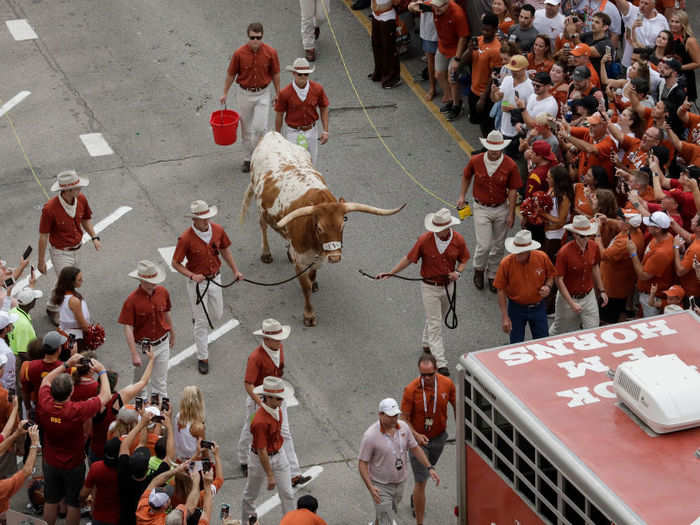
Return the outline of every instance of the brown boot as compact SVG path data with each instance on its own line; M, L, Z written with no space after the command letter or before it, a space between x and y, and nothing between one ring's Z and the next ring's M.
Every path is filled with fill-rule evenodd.
M310 62L314 62L316 59L315 49L308 49L306 50L305 51L305 58Z
M484 289L484 270L475 269L474 272L473 282L476 288L480 290Z

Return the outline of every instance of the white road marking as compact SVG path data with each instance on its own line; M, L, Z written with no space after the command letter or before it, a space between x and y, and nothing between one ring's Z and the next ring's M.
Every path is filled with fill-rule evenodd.
M8 112L32 93L29 91L23 90L13 97L8 101L0 107L0 117L4 116Z
M239 325L239 321L235 319L231 319L208 334L208 342L211 343ZM196 353L196 345L192 345L171 358L168 363L168 369L176 366L184 360L192 355Z
M177 246L170 246L166 247L158 248L158 250L165 263L169 268L172 273L177 271L172 267L171 263L176 247ZM182 262L183 265L186 265L186 257Z
M123 206L118 208L109 215L94 225L94 230L96 234L100 233L127 213L133 209L127 206ZM26 276L19 280L13 288L13 293L16 289L18 291L27 286L29 280L29 276ZM85 231L81 242L84 244L91 241L90 235ZM50 258L46 263L47 271L54 267ZM39 271L35 269L35 274L37 279L42 275Z
M273 509L281 503L279 495L276 495L263 502L261 505L256 508L256 513L259 518ZM308 482L293 489L295 493L307 486L323 471L323 466L316 465L311 467L302 475L307 476L311 476L312 479Z
M33 39L37 39L39 37L29 24L26 19L18 19L16 20L11 20L5 21L8 29L15 40L20 41Z
M80 138L87 150L91 157L111 155L115 153L114 152L101 133L80 134Z

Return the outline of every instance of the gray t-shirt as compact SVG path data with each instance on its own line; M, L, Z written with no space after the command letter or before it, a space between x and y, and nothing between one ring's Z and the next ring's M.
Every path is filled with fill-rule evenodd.
M406 422L398 421L398 428L392 437L381 431L379 420L366 430L361 441L359 456L360 460L368 463L370 478L380 483L400 483L407 478L409 467L409 450L418 445ZM397 470L397 462L400 458L401 468Z
M530 52L535 39L538 35L537 29L533 26L526 30L521 29L519 24L515 24L509 31L509 40L513 41L513 36L515 36L514 42L517 44L523 54Z

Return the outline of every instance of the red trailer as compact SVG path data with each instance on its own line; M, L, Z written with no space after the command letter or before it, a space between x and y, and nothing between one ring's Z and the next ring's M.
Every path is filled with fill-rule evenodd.
M700 524L700 460L695 452L700 446L700 428L657 435L617 399L608 371L625 362L673 353L690 366L700 365L700 317L686 311L464 354L458 366L457 432L459 525L568 524L607 525L681 525Z

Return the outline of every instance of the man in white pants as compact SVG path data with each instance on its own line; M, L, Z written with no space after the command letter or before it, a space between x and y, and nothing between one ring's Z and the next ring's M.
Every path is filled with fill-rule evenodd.
M194 338L197 349L198 369L201 374L208 374L208 341L209 325L213 318L219 320L223 313L223 300L220 269L222 257L231 269L237 282L244 277L238 270L230 249L231 241L221 226L208 220L217 214L218 210L216 206L210 206L203 200L194 200L190 206L190 212L184 216L192 218L192 225L179 237L171 263L172 268L188 278L187 290L194 321ZM185 257L188 261L183 265Z
M273 377L282 378L284 367L284 353L282 341L287 340L292 329L287 325L283 325L274 319L265 319L262 323L262 328L252 333L262 339L261 343L250 355L247 361L244 384L248 396L246 400L246 416L239 440L238 453L241 470L246 474L247 468L248 455L253 437L250 430L250 422L253 415L258 408L262 407L262 401L255 391L263 385L265 378ZM302 475L296 453L287 415L287 405L286 400L281 406L283 421L281 430L284 441L283 447L290 466L291 483L293 487L307 482L312 478Z
M144 358L150 346L154 363L149 384L141 393L143 398L146 394L158 393L162 397L167 397L167 381L170 350L175 345L175 335L170 314L171 304L169 293L160 283L164 282L166 275L164 270L149 260L140 260L135 271L130 272L128 276L139 281L139 287L130 294L124 303L117 322L123 325L134 368L134 383L138 382L144 373L148 364ZM150 393L145 392L150 388Z
M261 23L250 23L247 29L248 42L235 51L228 66L223 95L220 100L221 104L225 104L229 90L234 81L238 83L237 100L237 110L240 117L241 133L245 150L245 158L242 168L242 172L249 172L251 155L259 140L268 131L270 103L270 95L269 84L273 83L275 91L275 99L279 95L280 89L279 78L280 68L278 55L275 49L262 42L263 34L263 27Z
M328 141L329 111L329 101L322 86L318 83L309 80L309 76L315 70L305 58L296 58L292 66L287 66L286 70L292 72L294 81L282 90L275 105L276 119L275 125L276 131L281 133L283 120L286 125L285 138L291 142L307 149L311 155L312 165L316 166L318 154L318 143L324 144ZM318 128L319 112L323 130L320 137Z
M249 518L255 515L255 501L266 479L267 483L267 490L277 489L281 503L283 515L295 509L294 497L290 475L290 466L283 446L284 440L281 429L287 416L280 407L290 392L278 377L266 377L261 385L253 390L261 400L260 406L254 414L250 427L252 435L252 445L249 449L247 462L249 466L247 479L242 498L242 523L249 523Z
M319 22L330 8L328 0L299 0L300 4L301 18L301 37L306 59L311 62L315 61L316 57L315 48L315 42L319 37L320 33ZM321 5L322 1L325 5Z

